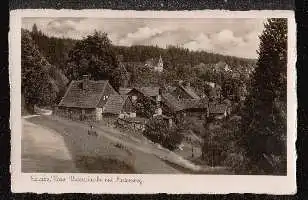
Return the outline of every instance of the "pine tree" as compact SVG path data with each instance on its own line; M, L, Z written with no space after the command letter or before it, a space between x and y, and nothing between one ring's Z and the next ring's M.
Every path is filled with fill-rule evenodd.
M287 81L286 77L287 69L287 19L269 19L265 25L265 29L260 37L259 56L256 69L253 75L252 83L250 93L246 100L242 120L243 145L246 150L248 160L248 165L251 171L263 173L280 173L286 169L286 140L286 93ZM273 164L273 156L277 156L280 160Z
M38 29L36 24L33 24L32 29L32 33L34 34L38 34Z
M25 30L22 30L21 48L22 50L21 56L22 56L21 60L22 80L22 93L24 94L25 100L26 105L30 108L34 105L38 104L39 105L51 105L54 101L56 97L56 91L55 90L56 86L50 80L48 74L48 69L50 65L46 59L41 55L34 42L29 32Z

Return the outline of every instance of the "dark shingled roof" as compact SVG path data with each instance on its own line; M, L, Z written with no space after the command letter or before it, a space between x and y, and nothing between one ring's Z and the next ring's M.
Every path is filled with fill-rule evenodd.
M227 109L227 105L223 104L214 103L210 103L209 106L209 112L212 114L221 114L225 113L225 112Z
M128 97L128 95L110 95L106 103L103 108L103 113L120 114L126 101Z
M134 88L144 94L145 96L149 96L151 97L159 95L159 87L142 87L138 88Z
M125 95L131 91L132 89L133 88L128 88L120 87L119 90L119 94L124 95Z
M203 109L208 107L208 100L206 99L183 99L182 102L185 106L185 109L198 108Z
M185 106L180 102L175 97L169 93L163 93L162 96L162 102L169 107L174 111L176 111L174 112L180 111L185 109Z
M196 93L192 87L188 86L184 86L181 84L179 84L179 87L187 93L191 98L196 99L200 99L200 98Z
M82 84L82 80L78 80L80 81L72 81L69 86L64 96L58 106L68 107L87 108L96 108L100 101L105 90L107 84L109 84L107 80L103 80L97 81L88 80L87 85L87 89L83 91Z
M162 96L162 102L169 107L175 112L187 109L195 108L204 109L204 108L208 108L208 100L207 98L197 99L187 99L179 100L171 94L169 93L163 93Z

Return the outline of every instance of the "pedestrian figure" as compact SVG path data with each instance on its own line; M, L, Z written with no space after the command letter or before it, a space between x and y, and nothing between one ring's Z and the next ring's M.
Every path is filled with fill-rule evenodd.
M88 135L92 135L97 136L97 133L92 129L94 129L93 125L90 124L90 128L88 132Z

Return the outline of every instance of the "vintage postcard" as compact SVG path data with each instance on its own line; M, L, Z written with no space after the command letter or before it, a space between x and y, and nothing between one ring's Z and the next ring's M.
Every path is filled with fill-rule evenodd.
M11 10L9 40L11 100L11 168L13 192L58 193L214 193L218 194L241 193L295 194L296 190L296 111L297 107L296 90L296 25L293 11L230 11L218 10L196 11L127 11L105 10L42 10Z

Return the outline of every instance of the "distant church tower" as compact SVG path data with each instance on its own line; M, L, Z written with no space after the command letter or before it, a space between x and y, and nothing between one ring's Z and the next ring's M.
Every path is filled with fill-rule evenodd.
M155 71L162 72L163 70L163 61L161 55L160 57L157 64L154 69Z

